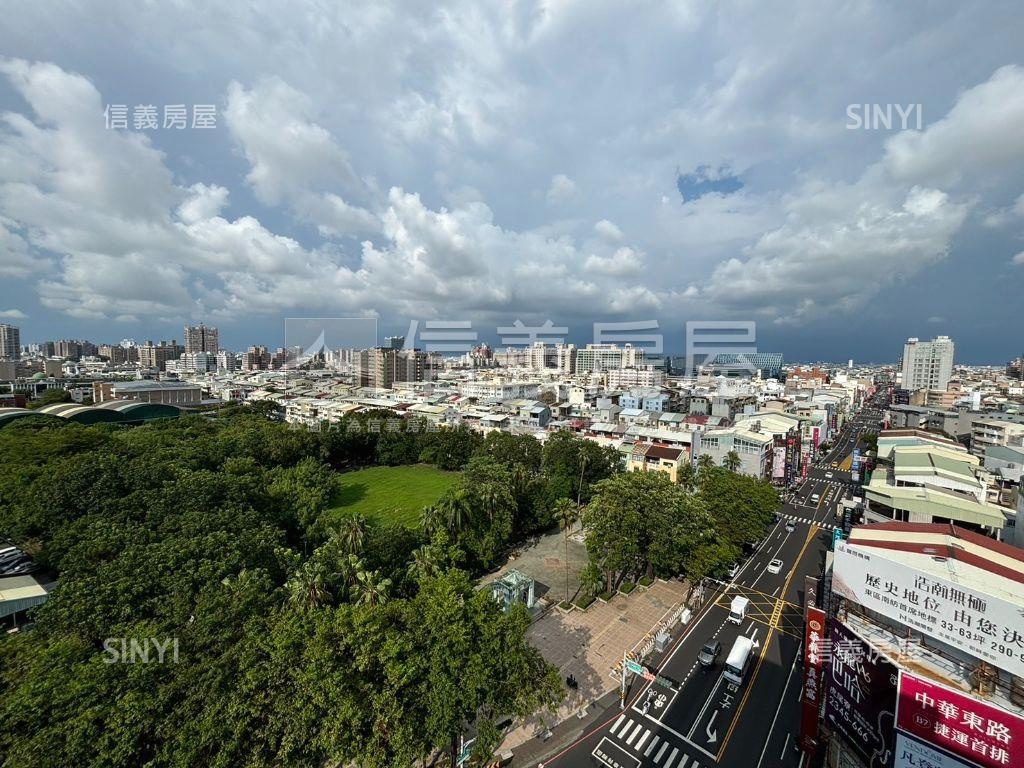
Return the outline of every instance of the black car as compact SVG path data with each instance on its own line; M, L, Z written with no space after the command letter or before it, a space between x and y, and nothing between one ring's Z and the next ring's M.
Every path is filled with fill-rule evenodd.
M710 667L714 665L715 661L721 650L721 643L714 639L709 639L702 647L698 655L697 659L700 664L705 667Z

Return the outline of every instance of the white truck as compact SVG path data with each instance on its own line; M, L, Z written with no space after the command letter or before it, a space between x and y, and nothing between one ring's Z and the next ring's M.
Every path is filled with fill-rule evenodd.
M723 676L728 680L738 685L742 683L750 659L753 642L749 637L741 635L736 640L726 661L723 671Z
M732 598L728 620L739 625L744 619L747 608L750 602L748 598L740 596Z

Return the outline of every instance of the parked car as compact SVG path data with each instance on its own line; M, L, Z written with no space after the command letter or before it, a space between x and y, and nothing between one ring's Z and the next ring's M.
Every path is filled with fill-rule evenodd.
M769 573L774 574L779 574L783 565L783 561L777 558L772 560L769 564L767 569Z
M721 650L721 643L715 639L711 638L704 644L698 654L697 659L700 664L705 667L712 667Z

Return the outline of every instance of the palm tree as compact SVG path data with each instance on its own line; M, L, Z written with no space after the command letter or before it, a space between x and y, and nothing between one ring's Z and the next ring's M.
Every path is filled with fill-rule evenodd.
M472 515L469 493L467 489L461 488L445 495L438 504L438 510L444 520L449 531L453 533L458 533L468 526Z
M411 559L407 568L407 574L414 580L419 581L436 575L440 570L435 551L432 546L426 545L413 550L411 554Z
M722 460L722 466L730 472L737 472L741 465L741 460L737 452L731 449Z
M443 527L443 517L440 511L436 506L429 505L422 508L419 518L419 524L424 533L428 538L432 538L435 533Z
M681 465L678 475L678 482L680 486L688 492L692 492L696 486L696 473L691 463L688 462Z
M714 460L710 454L701 454L697 461L698 473L701 473L713 467L714 467Z
M307 561L291 577L286 584L289 595L289 600L303 611L310 610L326 602L330 596L327 586L327 572L321 565Z
M567 498L560 498L554 503L553 514L563 531L565 552L565 589L566 591L565 602L569 603L569 569L568 546L568 532L579 516L580 511L579 506Z
M378 571L359 571L356 576L355 591L358 596L357 603L364 605L379 605L386 602L391 585L391 579L379 579Z
M337 537L343 553L357 553L361 551L365 540L366 520L362 514L356 514L342 519L339 525Z

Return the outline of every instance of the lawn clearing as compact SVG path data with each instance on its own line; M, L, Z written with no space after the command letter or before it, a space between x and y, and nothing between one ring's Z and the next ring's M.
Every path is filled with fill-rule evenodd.
M435 503L459 478L461 473L441 471L429 465L411 465L392 467L376 467L340 474L339 479L340 487L335 493L325 514L331 519L360 514L373 521L398 523L410 528L417 528L421 510L425 506Z

